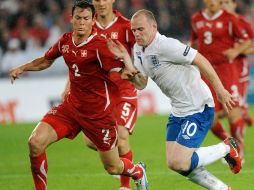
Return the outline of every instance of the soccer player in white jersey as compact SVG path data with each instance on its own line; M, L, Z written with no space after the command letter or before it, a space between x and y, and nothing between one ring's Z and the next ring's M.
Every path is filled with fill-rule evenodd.
M211 190L231 190L232 188L221 181L206 170L204 166L214 162L224 157L233 173L238 173L241 168L241 161L236 148L235 139L229 138L218 144L206 147L200 147L214 119L214 102L210 90L201 78L200 71L211 84L215 90L219 101L221 102L227 112L231 110L234 103L232 96L223 86L216 73L206 58L195 50L173 38L169 38L160 34L157 30L157 24L152 12L143 9L138 11L132 16L131 23L131 28L136 40L134 47L134 68L126 50L120 42L109 40L108 45L110 49L113 53L124 61L126 65L132 66L131 70L124 69L122 72L122 78L132 81L138 89L142 89L146 87L148 76L159 86L163 93L171 99L172 109L167 126L166 145L167 164L169 168L189 178L192 182Z

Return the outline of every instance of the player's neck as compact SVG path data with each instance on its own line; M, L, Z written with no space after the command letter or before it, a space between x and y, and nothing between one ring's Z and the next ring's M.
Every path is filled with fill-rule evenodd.
M104 28L106 28L110 23L114 21L116 17L114 13L112 11L111 13L105 16L99 16L98 14L96 21L97 19L97 23L98 21L100 25Z
M210 17L213 17L215 15L220 11L222 10L220 9L219 9L215 11L211 11L207 9L205 9L205 13Z
M78 45L87 40L92 33L92 29L91 31L86 33L87 34L81 35L79 35L74 32L73 33L73 38L75 45Z

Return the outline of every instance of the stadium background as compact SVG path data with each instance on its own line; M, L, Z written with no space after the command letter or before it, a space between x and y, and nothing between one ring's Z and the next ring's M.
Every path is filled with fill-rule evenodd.
M29 170L29 161L27 155L27 139L35 124L50 107L60 101L60 96L66 80L67 71L62 59L57 60L53 67L46 71L31 73L27 73L11 86L7 73L9 69L43 54L59 37L63 33L70 30L69 17L73 0L0 0L0 190L6 190L17 189L32 190L32 181ZM167 189L169 185L172 190L190 189L196 190L201 189L186 181L166 168L164 148L165 124L167 120L167 114L170 109L168 100L150 80L147 89L139 93L139 110L140 116L137 123L135 133L131 140L134 149L136 161L143 160L149 165L148 174L152 190ZM49 189L75 189L103 190L117 189L117 182L111 179L103 170L96 153L84 148L80 136L70 144L67 139L48 149L49 165ZM192 14L202 7L202 0L116 0L115 7L124 15L129 18L137 9L144 8L152 10L155 14L161 33L187 42L190 34L190 19ZM237 190L254 190L254 169L253 140L254 130L250 128L247 130L246 145L246 163L241 174L234 176L219 162L208 167L226 182L231 184ZM238 12L244 15L254 27L254 0L240 0ZM254 105L254 57L250 55L251 71L251 83L249 91L249 102ZM218 140L210 134L204 143L204 145L213 144ZM254 113L252 105L251 110L253 117Z

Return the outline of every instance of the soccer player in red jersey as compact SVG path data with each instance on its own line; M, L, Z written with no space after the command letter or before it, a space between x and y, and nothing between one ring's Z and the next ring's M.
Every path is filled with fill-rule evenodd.
M111 72L110 77L117 85L120 92L120 96L117 101L117 105L116 112L118 128L118 148L120 157L128 159L132 162L133 156L132 151L129 142L129 135L132 134L137 117L137 91L132 83L126 80L122 80L119 72ZM94 0L92 1L96 11L96 20L95 27L99 35L116 40L120 41L127 49L130 55L135 41L133 34L130 28L130 21L121 15L119 11L113 10L113 4L116 0ZM130 190L130 177L122 175L120 177L120 189L126 190ZM93 143L84 135L85 143L91 148L96 149ZM69 88L67 84L66 88L63 94L63 98L67 92ZM119 67L114 69L114 71L119 71L122 69Z
M236 58L234 63L237 68L239 84L240 105L242 109L242 115L245 122L248 126L252 126L252 119L248 111L248 103L246 102L249 83L250 66L249 64L246 56L251 48L252 47L249 47L240 55ZM252 40L254 37L254 33L252 28L251 27L250 23L247 22L244 17L236 13L236 9L237 5L236 0L222 0L221 3L223 9L224 9L235 16L245 31L249 36ZM240 154L243 159L244 155L244 139L245 129L243 128L231 128L230 131L231 135L237 139L238 139L238 147ZM222 124L218 121L213 130L215 134L219 134L218 137L222 139L224 135L219 135L222 134L226 134L226 132L223 128ZM237 46L240 43L238 39L237 40L235 45Z
M193 15L192 20L192 27L191 44L196 45L200 53L202 53L211 63L221 80L226 89L233 95L238 103L227 116L229 121L230 128L236 130L242 130L244 126L244 121L241 114L239 88L239 80L236 64L236 58L250 46L249 36L241 25L236 17L221 8L221 0L204 0L205 9ZM222 139L229 137L221 125L218 125L219 116L223 111L223 109L217 100L214 92L212 88L210 88L214 96L215 106L216 111L215 118L212 128L213 132ZM234 46L236 40L241 40L241 42L238 46Z
M11 70L10 75L12 82L25 71L39 71L50 67L56 58L63 56L69 70L70 90L63 103L56 107L53 107L42 119L38 124L32 133L29 139L29 147L30 153L31 169L36 190L47 190L47 172L48 168L45 150L49 145L66 137L72 139L81 131L95 144L105 169L110 174L126 175L134 179L138 190L147 190L148 186L145 171L145 167L143 163L139 163L135 165L128 159L119 157L117 145L118 138L116 120L114 112L115 100L118 89L114 82L110 79L109 74L114 67L122 67L121 61L116 61L116 57L109 51L105 39L100 37L93 28L95 21L94 17L95 11L93 5L83 0L75 2L72 11L72 20L73 32L66 33L46 52L44 56L36 59L29 63L20 66Z

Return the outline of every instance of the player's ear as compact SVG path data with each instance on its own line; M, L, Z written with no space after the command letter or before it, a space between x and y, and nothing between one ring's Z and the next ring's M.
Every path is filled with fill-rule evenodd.
M93 27L96 21L95 15L92 20L92 25Z
M73 15L71 15L70 19L70 23L73 24Z

